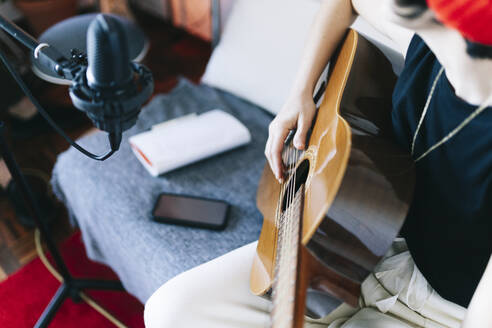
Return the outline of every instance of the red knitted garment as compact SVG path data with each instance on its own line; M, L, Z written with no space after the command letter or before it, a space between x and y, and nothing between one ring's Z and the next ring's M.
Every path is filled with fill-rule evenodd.
M437 19L447 26L456 29L466 38L471 41L487 45L492 45L492 0L427 0L428 5L436 14Z

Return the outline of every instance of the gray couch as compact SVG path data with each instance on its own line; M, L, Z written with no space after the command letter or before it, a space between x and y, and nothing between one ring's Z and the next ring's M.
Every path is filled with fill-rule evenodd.
M104 162L90 160L72 148L60 155L54 168L52 182L55 193L65 204L73 221L80 227L89 258L107 264L117 273L126 289L144 303L159 286L177 274L257 239L261 228L261 216L256 208L255 201L257 184L265 162L263 150L267 135L267 128L272 116L258 107L229 94L203 85L195 85L183 78L174 90L168 94L156 96L142 111L135 127L125 133L121 148L113 157ZM204 112L218 107L232 114L248 127L252 135L252 142L246 146L157 177L152 177L138 161L132 152L127 141L129 136L145 130L159 122L192 112ZM160 192L167 192L207 197L225 200L231 204L227 228L220 232L156 223L151 220L151 211L157 196ZM106 133L97 133L80 139L80 143L89 149L102 152L108 147Z

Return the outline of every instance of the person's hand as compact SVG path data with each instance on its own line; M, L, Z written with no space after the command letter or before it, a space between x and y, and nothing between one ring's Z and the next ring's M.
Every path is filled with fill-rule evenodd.
M293 141L294 146L301 151L305 148L307 133L311 127L314 116L316 112L316 107L314 103L312 93L305 92L293 93L288 99L280 111L269 126L269 135L265 149L265 154L272 171L279 182L283 182L283 175L284 167L281 156L285 140L291 130L296 130Z

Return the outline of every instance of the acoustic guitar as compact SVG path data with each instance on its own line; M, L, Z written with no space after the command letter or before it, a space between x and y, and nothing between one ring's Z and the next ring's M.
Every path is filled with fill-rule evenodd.
M350 29L331 61L324 97L315 119L306 149L303 153L294 148L290 140L286 142L282 156L286 169L284 183L278 183L267 164L264 169L257 193L257 206L265 218L252 267L250 287L254 294L272 297L271 327L302 327L305 314L314 318L323 317L343 302L357 307L361 284L388 250L401 227L406 216L414 189L414 165L407 151L402 150L393 140L391 121L391 97L396 79L390 64L377 47Z

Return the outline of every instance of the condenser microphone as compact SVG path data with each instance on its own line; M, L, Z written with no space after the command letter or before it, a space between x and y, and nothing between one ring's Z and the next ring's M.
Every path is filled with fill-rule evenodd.
M153 91L153 81L151 73L145 66L132 62L130 58L127 38L122 24L115 18L109 15L100 14L91 23L87 32L87 66L83 66L73 79L70 89L70 96L75 107L87 114L97 128L108 132L111 148L114 152L119 149L123 132L135 124L142 106L150 97Z

